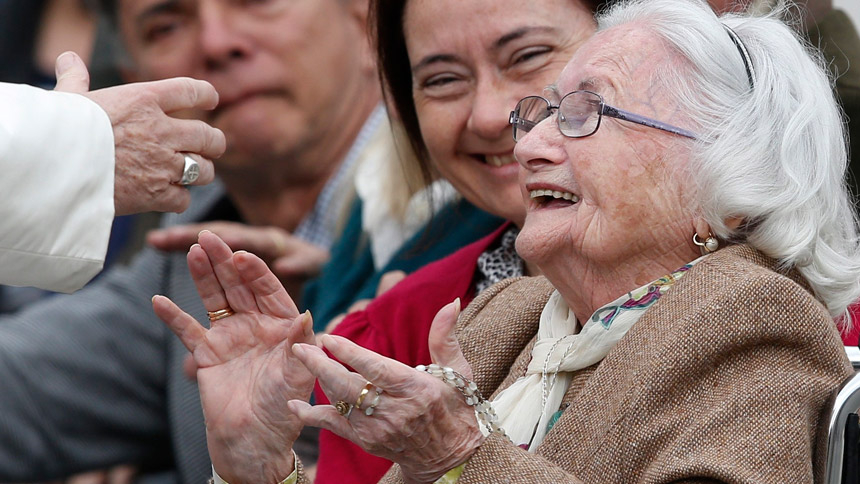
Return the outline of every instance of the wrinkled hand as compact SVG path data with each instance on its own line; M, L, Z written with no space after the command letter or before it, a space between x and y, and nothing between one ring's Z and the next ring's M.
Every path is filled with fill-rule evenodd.
M305 424L323 427L353 442L369 452L400 464L407 482L432 482L449 470L466 461L484 440L472 407L467 405L461 393L434 377L360 347L344 338L326 335L320 337L321 343L338 359L359 373L350 372L315 346L295 344L293 352L318 379L323 389L333 402L340 400L354 404L368 380L384 391L371 417L363 413L375 396L373 389L347 420L331 405L311 406L303 401L293 400L288 403L289 410L300 417ZM463 356L453 330L459 310L459 300L441 309L434 320L429 339L432 360L440 365L449 366L471 378L471 369Z
M199 235L199 244L192 247L188 255L189 268L207 311L214 311L229 307L235 311L235 315L213 322L210 330L206 329L166 297L155 296L152 303L155 311L192 353L198 367L197 376L206 423L209 452L216 471L230 484L278 482L291 474L294 462L290 449L304 424L286 409L285 402L290 399L308 400L312 391L314 379L292 352L292 343L314 344L310 313L300 314L287 293L261 259L246 252L233 253L223 241L212 233L204 231Z
M198 234L203 230L211 231L220 237L233 251L242 250L254 253L268 263L276 275L284 279L300 278L304 280L318 275L322 267L329 259L328 251L296 237L281 228L272 226L266 227L252 226L234 222L217 221L205 223L177 226L150 231L146 240L151 246L164 251L185 251L197 241Z
M75 53L67 52L57 58L57 91L83 94L101 106L107 114L113 127L115 147L115 174L114 191L115 213L119 215L148 211L184 211L191 201L187 189L175 184L180 180L184 167L184 153L191 153L200 166L200 175L194 185L209 184L214 178L214 167L210 159L219 157L226 150L226 139L222 132L198 120L186 120L169 117L171 113L188 108L214 109L218 102L218 94L208 82L186 78L178 78L152 82L130 84L89 92L89 75L83 62Z

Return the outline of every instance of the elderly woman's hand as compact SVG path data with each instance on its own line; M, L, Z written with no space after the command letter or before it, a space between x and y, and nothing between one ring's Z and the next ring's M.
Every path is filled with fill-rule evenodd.
M188 255L189 267L206 309L211 312L229 308L236 313L221 319L215 316L209 331L164 296L155 296L152 303L155 311L192 353L198 367L197 376L204 413L206 418L208 447L216 471L230 484L278 482L291 474L294 463L291 448L303 425L300 419L284 410L287 399L308 400L315 379L293 354L291 348L295 342L314 343L310 314L300 314L289 296L261 259L246 252L233 253L225 243L212 233L203 231Z
M332 405L311 406L303 401L292 400L287 407L307 424L325 428L355 443L367 451L400 464L407 482L432 482L449 470L466 461L485 439L478 426L473 407L466 404L463 395L450 386L432 376L358 346L345 338L326 335L319 340L336 358L357 371L351 372L316 347L304 344L295 344L293 352L315 376L332 402L341 401L340 405L351 404L355 407L347 419ZM452 332L459 310L459 300L441 309L435 318L430 337L431 356L435 363L451 367L470 378L471 372ZM369 407L374 407L371 415L365 414Z

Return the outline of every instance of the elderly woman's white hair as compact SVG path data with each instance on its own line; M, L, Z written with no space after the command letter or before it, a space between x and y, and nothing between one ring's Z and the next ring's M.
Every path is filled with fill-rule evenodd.
M659 75L666 87L674 91L688 124L702 136L692 155L690 175L697 191L694 205L720 239L746 242L788 267L797 267L835 319L845 314L847 306L860 296L860 252L858 248L857 223L844 178L847 161L843 122L821 59L794 31L775 18L789 10L783 5L766 18L729 15L718 18L704 2L671 0L634 0L621 3L599 17L599 30L630 21L645 24L684 60ZM723 221L741 217L744 222L734 231Z

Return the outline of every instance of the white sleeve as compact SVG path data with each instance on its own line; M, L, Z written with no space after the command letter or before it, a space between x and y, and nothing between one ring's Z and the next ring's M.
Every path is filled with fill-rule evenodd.
M70 292L80 288L102 269L114 213L114 143L111 123L106 113L95 103L82 95L47 91L29 86L0 83L0 284L34 286L55 291Z

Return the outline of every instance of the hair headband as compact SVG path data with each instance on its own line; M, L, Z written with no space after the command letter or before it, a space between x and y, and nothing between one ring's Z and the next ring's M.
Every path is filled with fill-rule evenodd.
M750 86L750 90L754 88L755 80L753 72L751 59L745 46L737 34L729 26L722 24L731 39L736 46L742 58Z

